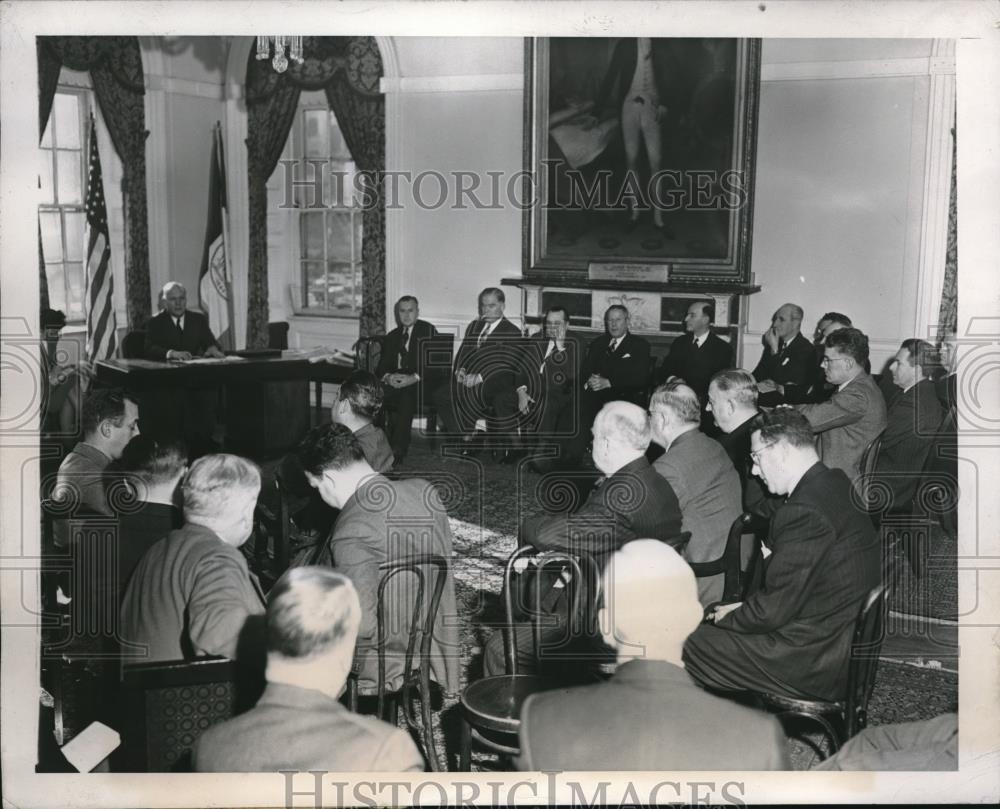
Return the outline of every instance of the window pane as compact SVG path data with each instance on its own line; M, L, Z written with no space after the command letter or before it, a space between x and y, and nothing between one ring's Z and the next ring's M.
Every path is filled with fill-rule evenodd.
M363 216L359 213L353 216L355 254L354 255L354 261L359 264L362 259L363 229Z
M46 275L47 279L50 305L51 308L60 310L67 314L65 280L64 269L61 263L46 264Z
M352 264L333 263L329 264L329 282L328 286L331 308L354 310L355 293L355 274Z
M55 200L54 192L52 163L53 157L53 152L49 151L42 151L41 170L39 177L39 181L41 190L41 200L42 204L54 204Z
M59 148L74 149L82 149L80 130L79 96L74 93L57 93L54 100L53 116L54 114L56 144Z
M329 146L329 129L327 111L322 109L310 109L304 111L304 145L306 157L327 157Z
M60 216L58 211L53 212L41 211L39 215L43 253L46 262L59 262L63 261Z
M347 160L351 160L352 156L347 146L334 114L331 110L329 114L330 122L330 157Z
M50 112L49 120L46 123L46 125L40 145L44 148L52 148L52 134L54 126L52 122L52 116Z
M352 223L353 215L349 213L330 212L326 215L327 223L327 258L332 261L349 262L353 261L352 250Z
M68 308L66 315L68 319L83 319L85 315L84 308L84 276L82 264L65 264L65 270L67 285L67 302Z
M85 216L83 212L68 211L64 213L66 230L66 247L67 259L71 261L82 261L86 250L85 239Z
M70 152L58 151L57 156L58 185L57 196L59 204L66 205L70 204L79 205L83 203L81 168L81 152Z
M324 259L323 236L323 211L314 213L300 213L300 243L301 255L303 259Z
M359 203L355 198L359 195L355 189L356 164L352 161L342 161L338 160L331 163L326 203L328 207L353 207Z
M326 302L326 282L325 265L321 262L303 262L305 286L305 306L312 307L325 308Z

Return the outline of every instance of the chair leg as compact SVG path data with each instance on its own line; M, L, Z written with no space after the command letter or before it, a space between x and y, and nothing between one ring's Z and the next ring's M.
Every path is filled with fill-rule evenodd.
M459 771L463 772L467 772L471 771L471 726L464 716L460 721L461 729L460 742Z

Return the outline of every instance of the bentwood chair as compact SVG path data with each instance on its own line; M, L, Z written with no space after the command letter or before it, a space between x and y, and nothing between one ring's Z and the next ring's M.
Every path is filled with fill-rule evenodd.
M570 589L570 625L580 614L581 593L584 583L581 563L575 556L555 551L539 552L526 544L508 557L504 574L504 597L506 624L505 641L509 673L485 678L469 684L461 695L462 718L459 769L468 772L471 764L471 748L474 741L491 752L508 756L518 755L517 736L520 725L520 712L524 702L531 694L564 686L559 680L537 675L518 674L514 610L514 589L513 576L517 562L532 557L536 567L534 582L534 604L532 610L532 636L536 657L542 650L542 628L547 614L541 611L543 571L549 564L558 565L560 570L568 570L570 580L564 584Z
M434 692L431 676L432 646L436 619L449 570L448 562L443 556L431 554L415 554L398 558L379 566L383 574L377 590L377 628L378 681L375 692L378 718L395 723L400 706L407 727L421 739L425 757L432 771L447 770L441 764L433 731L432 708L441 695ZM405 573L416 575L416 588L405 587L404 592L414 596L400 686L390 691L386 661L391 619L386 595L393 580ZM360 691L357 673L352 671L347 684L347 700L349 709L357 713ZM419 721L413 704L419 700L420 716Z
M761 543L753 523L753 515L747 512L739 515L731 525L723 554L716 559L706 562L689 562L696 577L700 578L720 575L724 575L724 583L722 603L732 603L742 601L746 594L753 563L760 552ZM752 549L749 557L750 563L745 572L742 565L743 547L743 538L746 534L752 537Z
M849 739L866 727L868 706L874 683L883 636L886 610L886 594L887 586L884 582L871 590L862 603L855 624L851 648L846 691L842 699L834 702L799 699L768 693L755 694L763 707L778 713L779 719L800 718L819 726L830 745L830 754L834 753Z

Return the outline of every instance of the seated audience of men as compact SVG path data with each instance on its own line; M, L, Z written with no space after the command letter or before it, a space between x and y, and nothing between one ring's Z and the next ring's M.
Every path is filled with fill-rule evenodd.
M439 387L433 398L446 433L461 434L466 445L473 442L476 422L484 418L488 433L493 433L506 447L500 458L502 464L511 460L511 445L516 448L517 396L515 389L515 374L520 360L517 342L521 336L520 329L504 316L505 295L501 289L489 286L479 294L479 317L469 324L454 362L452 382ZM476 450L468 445L464 452L469 455Z
M881 580L880 545L868 516L853 506L850 483L842 470L828 470L818 458L811 429L805 417L793 409L778 409L757 418L751 438L754 471L774 494L788 497L772 517L769 538L771 553L765 561L762 585L742 602L715 607L707 622L692 633L685 644L684 663L692 677L707 688L723 691L762 691L790 697L832 701L844 698L854 624L865 597Z
M383 406L386 412L386 429L395 464L402 464L405 460L411 441L412 420L418 409L420 396L428 382L424 364L424 347L429 340L437 336L438 332L432 324L419 318L419 302L413 295L405 295L396 302L395 310L399 325L385 336L378 365L375 372L382 384Z
M579 460L571 457L580 429L580 381L581 347L576 336L568 330L569 316L565 308L557 305L546 310L544 328L527 343L525 359L519 366L516 378L519 411L523 417L521 426L527 441L538 441L543 448L553 449L558 453L555 458L539 457L532 464L542 472L555 467L567 467Z
M878 479L889 486L893 497L892 510L907 510L913 499L932 443L942 423L944 415L932 377L938 367L935 349L925 341L915 338L904 341L890 365L892 384L888 386L883 379L882 392L886 395L887 423L878 458L876 470Z
M701 413L700 401L694 390L681 382L669 382L656 389L651 398L649 410L652 438L667 451L654 462L653 468L668 481L677 498L682 516L682 531L690 533L690 538L683 551L684 558L690 562L703 562L715 560L723 555L730 527L742 512L742 495L739 476L726 452L719 443L705 435L699 428ZM722 599L724 578L720 575L698 579L698 596L705 606Z
M698 301L690 304L684 319L685 334L675 339L670 345L669 352L658 370L657 379L661 384L673 377L681 379L695 391L703 408L706 404L709 382L716 373L733 366L733 346L712 332L715 319L715 304L710 301ZM702 428L710 433L713 428L711 417L703 410Z
M752 374L758 382L759 405L769 407L784 403L795 404L810 401L819 382L817 372L814 348L800 332L803 315L801 307L791 303L785 303L772 316L772 326L764 334L764 351Z
M603 407L593 424L593 459L595 466L605 475L576 512L525 517L520 525L520 541L541 550L556 550L590 558L598 567L602 567L608 555L633 539L645 537L657 539L679 548L684 544L681 534L682 516L676 495L668 482L651 467L645 455L651 440L649 414L637 405L626 402L613 402ZM569 640L567 634L569 605L563 589L552 589L544 606L557 617L540 652L544 657L545 645L554 646L553 639ZM530 628L525 625L514 628L519 670L528 671L538 668ZM487 675L504 673L505 667L502 633L494 632L484 651L484 668ZM583 599L594 597L584 590Z
M118 523L118 600L120 604L130 578L140 560L154 543L184 524L179 487L187 468L187 451L179 442L164 442L140 435L132 439L126 447L117 466L132 494L131 501L119 510Z
M366 460L375 471L380 473L390 471L394 462L393 452L383 430L373 423L380 413L382 406L382 388L376 376L366 371L358 370L351 373L347 380L340 386L338 400L333 410L333 420L351 430L363 449Z
M423 760L407 733L375 718L352 713L339 702L351 667L362 610L352 581L340 573L312 566L288 570L270 591L266 613L267 685L256 705L248 712L208 729L196 742L193 752L194 770L204 772L276 772L281 770L338 772L423 771Z
M699 689L684 668L681 651L686 637L701 623L702 615L694 574L673 548L657 540L638 539L623 546L611 558L603 573L604 601L600 623L605 643L616 650L619 666L611 679L603 683L534 694L527 699L520 713L520 754L515 763L520 770L646 770L780 770L789 768L785 736L776 718Z
M798 410L806 416L815 434L819 436L818 445L820 458L828 469L842 469L860 492L860 463L866 448L886 428L886 414L884 401L877 385L864 369L869 353L867 336L855 328L843 328L832 332L825 340L825 353L822 363L827 381L837 389L826 402L798 405Z
M139 433L139 416L137 404L128 394L119 389L92 387L84 398L82 416L83 438L61 462L52 496L54 500L68 504L77 503L94 512L106 515L112 515L105 488L105 472L112 461L120 458L128 442Z
M320 425L309 432L298 447L299 460L309 482L329 506L340 509L333 531L311 563L326 562L350 579L357 590L362 607L357 657L361 689L374 689L378 683L377 636L377 611L380 565L411 554L438 554L450 562L453 554L452 536L447 513L433 484L423 479L390 480L376 473L366 459L360 443L344 425ZM457 610L453 576L448 572L435 624L431 666L434 679L448 692L457 691L461 649L456 621ZM412 614L415 573L398 575L386 593L389 634L386 646L386 677L392 690L400 686Z
M750 457L751 436L755 418L760 412L757 407L758 391L756 380L749 372L741 369L731 369L719 372L711 380L708 391L708 408L723 434L716 438L727 453L739 476L743 495L742 499L744 511L753 511L767 496L759 481L752 473L752 461Z
M239 549L252 533L254 509L260 487L260 473L254 464L236 455L219 454L200 457L191 467L182 482L184 525L156 542L140 560L127 587L121 609L122 637L130 643L147 645L146 661L184 660L205 655L219 655L258 663L263 650L260 617L264 610L264 598L256 579L248 570L246 559Z

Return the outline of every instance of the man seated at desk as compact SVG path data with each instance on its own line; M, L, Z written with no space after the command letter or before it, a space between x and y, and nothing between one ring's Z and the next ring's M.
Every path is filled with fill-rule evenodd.
M219 358L224 356L209 326L207 317L201 313L187 310L186 288L177 281L168 281L160 292L165 308L147 323L144 351L146 358L152 360L189 360L196 356Z

